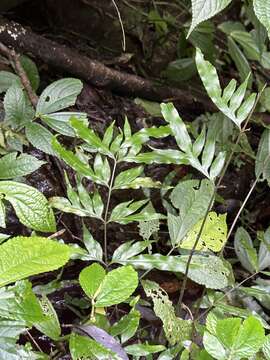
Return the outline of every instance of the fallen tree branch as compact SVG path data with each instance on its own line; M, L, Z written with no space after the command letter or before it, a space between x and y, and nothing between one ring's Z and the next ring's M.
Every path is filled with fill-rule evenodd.
M36 108L37 102L38 102L38 98L33 89L27 75L24 70L21 64L20 59L20 55L18 54L13 50L11 50L2 43L0 41L0 53L2 53L9 61L17 74L20 78L22 84L24 88L33 107Z
M214 104L205 96L202 94L198 100L187 91L158 84L154 81L148 80L138 76L125 73L112 69L99 62L79 53L75 50L62 45L38 35L14 22L11 22L1 17L0 20L0 39L6 46L10 46L21 52L30 54L40 59L49 65L60 69L88 82L97 87L111 89L117 93L130 96L139 97L155 101L174 100L174 99L181 100L185 105L192 104L196 101L200 102L206 107L208 111L216 111Z

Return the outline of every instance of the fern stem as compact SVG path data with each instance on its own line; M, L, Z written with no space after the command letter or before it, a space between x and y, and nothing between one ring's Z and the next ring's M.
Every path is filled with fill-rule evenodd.
M113 186L115 175L115 174L117 163L116 159L114 159L113 167L111 177L109 186L108 190L108 194L105 212L104 217L104 250L104 258L106 266L107 266L108 262L107 242L107 232L108 216L110 204L111 197Z

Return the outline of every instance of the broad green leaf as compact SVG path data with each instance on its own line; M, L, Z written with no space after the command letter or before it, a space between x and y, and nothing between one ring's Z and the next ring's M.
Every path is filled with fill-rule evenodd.
M255 13L260 22L265 26L268 32L268 36L270 36L270 4L268 0L253 0L253 5Z
M24 55L22 55L19 60L29 80L34 91L37 91L38 87L39 89L40 80L39 73L36 64L28 57Z
M15 286L0 289L0 316L7 319L24 321L26 325L31 327L34 323L38 321L42 321L44 318L41 307L37 298L33 292L31 283L27 280L18 282Z
M234 246L236 254L242 265L245 269L252 273L258 271L258 258L256 250L253 245L253 243L248 233L243 227L239 227L236 232L235 235L234 242Z
M0 159L0 179L5 180L14 178L28 175L36 170L42 166L46 162L41 161L34 157L30 155L26 154L20 154L18 157L16 152L12 152L4 156Z
M35 236L31 237L23 237L19 236L11 239L0 245L0 267L1 271L0 278L0 286L2 286L30 276L55 270L66 264L71 254L71 250L69 246L57 242L49 239Z
M53 138L53 134L47 129L41 125L37 123L33 122L26 124L25 130L25 134L27 139L33 146L49 155L55 155L55 154L52 148L51 143Z
M109 149L102 141L97 134L80 120L74 117L70 118L70 122L77 136L79 137L87 143L91 148L96 149L96 152L98 152L108 156L112 157L112 153Z
M230 35L237 43L241 45L246 56L249 60L255 60L260 61L261 57L260 50L252 34L246 31L232 31Z
M58 340L61 334L61 329L57 314L55 310L52 305L52 304L46 296L44 296L40 299L40 303L44 315L44 319L41 321L35 322L34 325L38 330L50 338L56 341Z
M77 96L79 95L82 89L83 85L81 81L77 79L71 78L63 78L65 79L58 80L49 85L42 93L39 99L36 110L37 117L39 117L39 114L48 114L56 112L64 109L75 104Z
M156 102L150 101L143 99L139 98L135 98L134 100L135 104L139 105L148 113L152 116L160 117L162 115L161 112L160 108L160 104Z
M172 103L162 103L161 106L161 111L164 118L170 125L171 128L174 136L179 147L182 151L187 152L191 151L192 143L191 144L191 139L188 133L185 125L183 121Z
M227 234L226 214L217 215L214 211L207 214L207 218L197 245L195 249L198 250L210 250L214 252L219 252L224 246L226 242ZM181 248L188 249L192 249L199 233L202 225L203 220L200 220L187 235L184 239L180 246Z
M113 336L117 336L121 335L121 343L124 343L134 336L138 328L140 320L140 312L137 310L133 309L126 315L125 315L116 323L110 328L110 334Z
M228 284L229 269L226 267L224 262L216 256L208 255L204 256L200 255L193 255L188 273L188 277L192 280L200 284L204 285L208 288L221 289L227 286ZM124 261L118 261L122 264L131 264L136 268L145 270L158 269L158 270L185 273L187 263L189 255L175 256L166 256L158 254L153 255L140 255Z
M256 158L255 167L255 171L256 177L261 177L263 181L264 180L267 180L269 185L270 183L270 129L265 129L261 137Z
M0 93L5 92L11 87L15 84L20 86L21 84L20 80L18 76L10 72L4 71L0 71Z
M241 326L241 319L239 318L228 318L226 319L218 320L216 326L215 333L218 338L221 342L225 348L229 348L233 347L235 340Z
M227 360L228 358L225 350L222 344L217 338L217 337L211 334L207 331L205 331L203 337L203 343L206 350L214 359L223 360ZM233 359L236 360L238 359Z
M263 235L259 249L258 258L259 270L263 270L270 266L270 228L269 226Z
M136 271L130 266L124 266L117 269L110 271L105 277L101 284L97 295L95 301L95 307L105 307L115 305L120 303L128 299L136 289L138 285L138 275Z
M165 291L156 283L151 281L143 281L143 286L147 297L151 297L154 304L154 311L157 316L162 320L163 324L163 329L165 333L166 337L170 344L170 345L174 345L190 339L191 336L192 324L191 320L184 320L178 317L176 317L173 305Z
M265 341L262 348L263 353L266 358L266 360L269 360L270 358L270 335L267 335L265 339Z
M156 353L160 352L166 349L165 346L161 345L157 345L141 344L134 344L125 347L125 351L130 355L137 356L135 357L145 356Z
M232 0L203 0L205 1L197 0L192 0L192 22L189 30L187 36L188 37L194 29L197 26L202 22L211 18L220 12L224 9L230 4Z
M79 334L72 333L70 337L69 344L70 352L73 360L79 360L85 358L100 360L124 360L118 356L114 353L103 346L94 340L93 340L88 337L84 336L77 335Z
M80 273L79 278L79 282L81 286L84 291L90 298L94 298L96 293L105 277L106 273L104 269L101 265L95 263L83 269Z
M7 91L4 98L5 122L10 125L14 129L20 129L32 120L34 116L34 111L26 95L22 89L19 85L13 84Z
M171 240L173 246L180 245L187 233L189 231L204 217L212 197L213 196L214 186L212 182L206 179L201 181L195 180L188 180L180 183L175 187L170 196L172 203L179 211L179 217L168 213L168 223Z
M74 137L75 133L72 127L69 122L69 121L71 117L75 117L79 119L80 121L85 122L87 121L87 115L86 113L76 112L58 112L56 113L51 113L48 115L41 115L40 118L50 127L57 132L63 135L68 136Z
M0 193L5 195L5 200L9 201L12 205L20 221L26 226L30 228L38 231L47 232L52 232L56 230L55 220L53 212L47 200L41 192L34 188L25 184L12 181L0 181Z

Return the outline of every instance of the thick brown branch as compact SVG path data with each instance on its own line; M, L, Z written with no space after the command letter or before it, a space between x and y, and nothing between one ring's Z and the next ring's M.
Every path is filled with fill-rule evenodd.
M33 90L30 82L27 75L24 70L22 66L20 61L20 57L15 51L10 49L0 42L0 51L4 56L8 58L18 76L19 76L23 86L26 92L33 107L36 108L38 98L34 91Z
M125 73L112 69L99 62L82 55L75 50L58 44L41 36L36 34L16 23L0 18L0 41L9 46L13 47L18 51L29 53L50 65L74 75L100 88L108 88L118 93L130 96L140 97L156 101L179 99L186 105L199 101L205 105L209 111L216 111L215 107L207 97L202 95L198 100L194 96L190 95L188 91L161 85L149 80L144 79L138 76Z

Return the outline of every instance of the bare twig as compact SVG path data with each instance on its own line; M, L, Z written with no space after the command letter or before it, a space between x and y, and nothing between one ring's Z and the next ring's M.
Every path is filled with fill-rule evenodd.
M33 107L36 108L37 102L38 102L38 98L33 89L26 73L21 64L20 59L20 55L16 53L13 49L10 49L2 43L0 41L0 52L6 57L7 57L15 71L20 78L22 84L24 88Z

